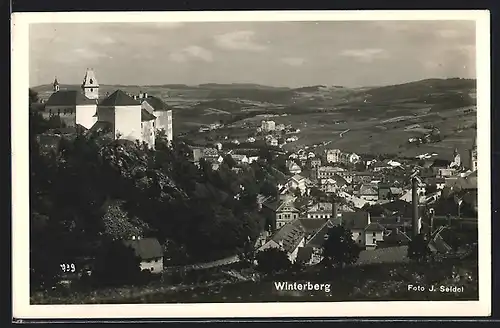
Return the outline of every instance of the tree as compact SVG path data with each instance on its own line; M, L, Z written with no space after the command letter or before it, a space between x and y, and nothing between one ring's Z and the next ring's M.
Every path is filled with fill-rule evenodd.
M127 247L122 241L113 241L108 243L96 260L94 269L92 275L93 282L98 286L120 286L137 283L141 282L142 274L140 264L140 259L136 256L134 251L131 247Z
M257 253L255 257L257 261L257 270L264 273L269 274L278 273L276 272L285 271L289 269L291 265L291 263L286 252L280 248L271 247Z
M323 253L325 264L332 267L338 267L342 268L346 265L353 264L359 259L360 249L353 239L352 232L349 230L342 226L335 226L328 229L327 237L323 245Z
M29 89L29 104L36 103L39 101L39 97L37 92L30 88Z
M148 228L147 224L135 217L129 217L128 213L123 209L122 205L123 201L111 201L106 204L106 209L102 219L103 221L105 234L109 236L114 240L126 239L130 239L133 237L139 237L144 235Z
M428 248L428 244L425 238L425 234L419 234L412 238L408 245L408 257L409 259L414 261L421 262L427 260L427 259L430 254L430 252Z
M228 155L225 156L223 160L223 164L224 162L230 169L236 166L237 165L236 161L232 158L232 156L228 154Z

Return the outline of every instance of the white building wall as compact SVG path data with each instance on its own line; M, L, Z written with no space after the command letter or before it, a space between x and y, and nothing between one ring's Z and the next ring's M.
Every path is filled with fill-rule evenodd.
M153 114L157 117L155 125L157 130L164 130L167 140L172 141L173 139L173 126L172 110L167 110L169 111L154 111Z
M293 263L294 263L297 257L299 248L304 247L305 243L305 238L302 238L300 242L296 248L290 253L288 255L289 260Z
M148 261L142 261L140 265L141 269L142 270L146 270L151 272L152 273L156 273L154 274L161 273L163 270L163 258L159 258L159 259Z
M141 143L143 140L142 136L141 121L141 105L131 105L127 106L115 106L115 124L114 128L115 132L115 138L119 135L121 139L125 139L133 141L139 140Z
M79 124L83 126L88 129L90 129L97 121L97 117L95 117L95 115L97 111L97 105L80 105L76 106L76 124Z
M142 137L144 142L146 142L149 146L150 147L154 149L155 143L155 133L154 120L150 120L152 121L147 121L141 122Z

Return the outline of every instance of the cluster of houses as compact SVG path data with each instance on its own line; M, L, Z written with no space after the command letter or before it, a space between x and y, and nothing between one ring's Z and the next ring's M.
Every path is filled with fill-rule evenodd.
M257 243L258 251L271 247L278 247L286 251L292 262L297 260L307 264L315 264L321 260L321 250L329 228L341 224L352 232L353 239L362 249L369 250L408 243L411 239L412 220L416 216L423 216L421 205L431 207L439 199L445 189L454 194L457 205L467 203L477 212L477 148L475 139L470 152L470 167L464 167L460 160L460 155L456 151L452 161L401 161L387 160L381 161L371 160L365 162L366 170L359 172L346 167L342 158L353 159L352 165L362 159L356 156L344 156L339 150L327 151L324 157L306 155L304 171L295 160L288 166L291 175L286 182L278 185L277 196L264 202L261 210L269 225L269 230L263 233ZM451 248L436 233L432 237L429 247L435 251L446 252ZM310 197L312 188L318 188L337 201L324 203L324 201ZM366 205L377 205L384 211L375 218L366 209ZM309 202L300 206L298 200L303 196L308 196ZM418 201L418 214L414 214L413 204ZM419 183L411 183L417 175ZM423 227L420 220L418 230ZM448 213L438 213L444 216Z

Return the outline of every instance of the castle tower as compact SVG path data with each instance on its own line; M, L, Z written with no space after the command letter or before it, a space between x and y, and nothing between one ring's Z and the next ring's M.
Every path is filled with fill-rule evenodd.
M55 79L53 83L53 90L54 92L58 92L60 89L59 83L57 79L57 77L55 77Z
M475 135L473 140L473 144L472 147L469 152L470 154L470 168L473 172L477 170L477 135Z
M98 99L98 95L99 85L96 79L93 69L87 69L86 73L81 86L82 88L83 94L89 99Z

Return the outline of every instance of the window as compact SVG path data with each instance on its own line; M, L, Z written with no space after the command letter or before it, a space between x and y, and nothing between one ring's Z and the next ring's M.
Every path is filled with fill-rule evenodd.
M376 238L373 238L373 244L376 244Z
M90 84L93 84L93 79L90 79Z
M93 88L91 88L90 91L93 92ZM92 83L92 82L91 81L91 83Z
M372 236L375 237L376 237L376 232L373 232Z

